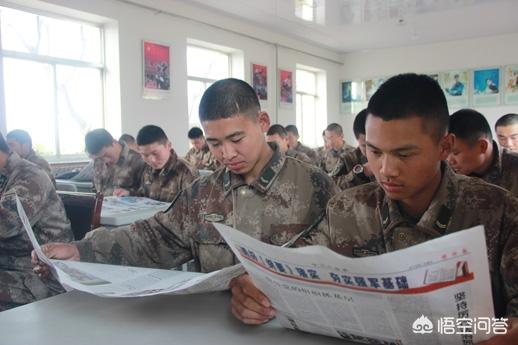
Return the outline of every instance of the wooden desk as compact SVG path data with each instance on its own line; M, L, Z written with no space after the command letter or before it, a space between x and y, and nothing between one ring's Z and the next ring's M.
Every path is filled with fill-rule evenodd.
M95 345L99 344L122 345L257 345L279 344L286 345L326 344L347 345L353 343L334 338L284 329L275 320L263 326L248 326L241 323L230 314L230 295L226 292L220 293L180 296L170 296L164 295L151 297L122 299L102 298L75 291L0 313L0 343L7 345L27 345L31 344L46 345L68 344L79 345Z

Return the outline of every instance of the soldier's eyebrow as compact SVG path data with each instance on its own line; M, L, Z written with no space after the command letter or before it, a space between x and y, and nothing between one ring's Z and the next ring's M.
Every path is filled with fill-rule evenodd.
M236 131L226 136L224 139L232 139L239 136L243 135L246 133L243 131ZM206 140L214 142L219 141L219 139L210 137L207 137Z
M417 146L412 144L406 144L408 145L404 145L391 150L391 152L397 152L406 151L417 150L421 149ZM378 151L384 151L371 143L370 142L366 142L366 146L367 146L372 149Z

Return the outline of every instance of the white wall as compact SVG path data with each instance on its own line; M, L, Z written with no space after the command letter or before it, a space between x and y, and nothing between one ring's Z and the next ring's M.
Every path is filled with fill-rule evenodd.
M179 154L184 154L188 149L188 141L186 135L188 127L186 48L188 38L209 42L241 50L244 54L244 69L245 80L250 81L250 66L252 62L268 65L268 87L269 101L262 106L270 115L273 122L279 122L284 124L295 123L295 107L277 112L277 59L280 67L295 71L295 65L300 62L326 71L328 90L327 94L329 121L338 121L338 77L341 65L331 60L340 61L340 56L334 52L312 46L272 32L266 29L228 17L223 17L205 10L190 7L186 4L172 0L144 0L134 1L144 6L158 8L165 12L174 13L180 16L174 16L135 6L128 1L106 0L47 0L43 1L25 0L10 0L5 2L14 2L28 6L36 6L60 12L67 8L113 19L107 23L111 37L114 30L118 29L118 41L112 38L112 45L107 49L115 49L120 59L119 66L112 66L112 72L120 77L120 92L107 90L111 97L120 98L120 116L116 100L110 99L108 110L108 120L106 126L116 137L121 131L135 135L142 126L148 124L155 124L164 128ZM167 98L162 100L150 100L142 98L142 58L141 47L143 39L164 43L171 46L171 92ZM275 43L295 48L311 55L280 47L277 58ZM224 25L228 30L218 29L213 25ZM187 19L182 16L190 16L196 20ZM73 12L66 11L68 15L77 15ZM198 22L205 21L208 25Z
M378 76L388 76L405 72L428 73L439 72L452 69L469 69L481 67L501 66L511 64L518 64L518 33L473 39L407 47L344 54L344 65L342 69L342 76L346 79L352 78L365 79ZM492 128L496 121L501 115L512 112L518 113L518 105L502 105L495 107L480 107L474 108L486 116ZM345 119L347 134L352 133L352 127L353 115ZM457 109L449 109L454 112Z

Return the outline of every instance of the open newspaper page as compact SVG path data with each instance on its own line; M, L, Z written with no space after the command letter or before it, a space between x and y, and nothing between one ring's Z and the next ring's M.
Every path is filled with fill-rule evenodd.
M293 249L270 246L222 224L215 225L240 260L260 290L267 295L278 312L277 316L285 327L298 330L328 335L369 344L471 344L489 338L498 331L505 332L505 325L495 324L484 231L482 226L452 234L405 249L382 255L360 258L350 258L339 255L325 247L315 246Z
M48 265L52 273L66 289L75 289L103 297L128 297L147 296L161 294L190 294L226 290L231 279L243 273L244 269L240 264L207 274L190 272L111 265L72 261L55 260L47 258L41 249L18 197L16 197L18 213L31 242L40 260Z

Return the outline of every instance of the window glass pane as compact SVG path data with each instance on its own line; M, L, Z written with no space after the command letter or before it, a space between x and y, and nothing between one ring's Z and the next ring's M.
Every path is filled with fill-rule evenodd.
M229 77L230 72L229 69L229 55L221 52L216 51L193 46L187 46L187 64L188 76L217 80Z
M57 91L59 135L60 143L60 154L64 155L71 154L79 154L84 153L84 137L89 130L96 128L103 127L101 72L94 68L83 68L64 66L58 66L56 69Z
M34 149L41 154L46 155L55 155L55 127L54 108L53 104L54 98L54 86L51 65L23 60L3 58L4 70L4 80L6 111L6 126L8 131L15 129L23 129L29 132L32 138Z
M199 114L199 104L202 96L205 90L204 82L198 81L188 80L188 98L189 120L189 127L196 126L200 127Z
M303 107L302 116L303 129L302 136L303 142L310 147L314 147L316 144L316 97L308 95L303 95L302 98Z
M1 17L2 45L3 49L48 56L98 63L102 62L101 41L101 29L97 27L65 20L50 18L7 8L1 8Z
M296 93L296 125L299 130L300 133L302 133L302 125L303 127L302 120L302 110L303 106L302 102L302 98L301 94Z
M298 92L302 92L312 94L316 94L316 73L311 72L304 70L296 70L296 91Z

